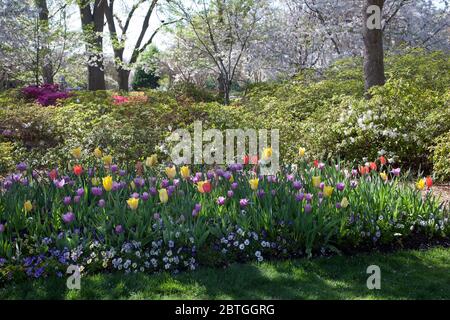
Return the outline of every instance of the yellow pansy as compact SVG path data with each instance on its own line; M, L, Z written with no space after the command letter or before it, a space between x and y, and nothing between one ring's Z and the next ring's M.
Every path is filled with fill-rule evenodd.
M273 151L271 147L267 148L264 148L263 153L263 157L262 155L263 160L267 161L268 160L272 157Z
M343 208L347 208L349 204L349 202L347 198L345 196L341 201L341 207Z
M323 194L324 192L325 197L330 197L332 194L334 190L335 189L331 186L325 186L324 189Z
M106 155L103 157L103 161L106 166L110 166L112 164L112 160L113 160L111 155Z
M164 188L159 190L159 198L162 203L167 203L169 198L168 195L167 189Z
M102 183L103 181L103 188L108 192L112 190L113 184L113 180L111 176L106 176L108 177L104 177Z
M30 212L31 211L33 207L31 201L27 200L28 201L25 201L24 205L24 209L26 212Z
M102 152L100 148L98 147L94 149L94 156L99 159L102 157Z
M419 190L423 190L425 188L426 184L426 183L425 179L420 179L416 184L417 189Z
M388 179L388 175L384 172L381 172L380 175L381 179L385 181L389 180Z
M77 159L81 158L81 155L82 151L80 147L78 147L74 149L71 152L72 156Z
M127 199L127 203L130 209L135 210L138 208L139 200L138 198L130 198L128 201Z
M165 169L165 172L169 179L174 179L176 175L176 167L174 166L170 167L166 167Z
M189 178L190 174L190 170L188 166L184 166L180 168L180 172L181 176L185 179Z
M253 178L255 179L250 179L249 182L250 186L252 190L256 190L258 189L259 179L257 178Z
M152 155L146 159L145 164L148 167L152 167L156 165L157 163L157 156L158 155L154 154Z
M300 157L304 157L306 152L306 149L302 147L300 148L299 149L299 155Z
M312 183L315 188L319 188L321 183L321 177L319 176L313 176L312 179Z

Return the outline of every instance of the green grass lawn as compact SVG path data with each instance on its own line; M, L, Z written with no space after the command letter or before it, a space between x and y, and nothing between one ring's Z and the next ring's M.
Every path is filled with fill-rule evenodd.
M450 249L435 248L425 251L401 251L390 254L375 253L352 256L338 256L308 260L304 259L289 261L255 263L242 265L236 264L226 269L211 269L207 268L174 276L168 274L148 275L101 274L83 277L81 281L81 290L68 290L65 285L65 279L52 278L12 285L0 289L0 299L450 299ZM368 266L375 264L381 268L381 290L368 290L366 286L367 277L366 270Z

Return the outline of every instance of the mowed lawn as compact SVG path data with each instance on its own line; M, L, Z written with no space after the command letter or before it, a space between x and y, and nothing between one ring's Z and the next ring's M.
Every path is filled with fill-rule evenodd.
M203 268L194 272L180 274L175 276L168 274L148 275L100 274L83 277L81 281L81 290L68 290L64 279L54 278L9 285L0 289L0 299L450 299L450 249L435 248L425 251L402 251L387 254L377 253L352 256L335 256L326 258L304 259L285 261L243 264L235 264L225 269ZM366 270L369 265L378 265L381 270L381 290L369 290L366 285L367 277Z

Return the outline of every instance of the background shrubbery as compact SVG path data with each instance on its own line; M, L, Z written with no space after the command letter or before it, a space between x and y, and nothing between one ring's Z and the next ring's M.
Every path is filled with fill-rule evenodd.
M388 56L386 60L388 80L385 86L372 89L372 100L365 100L361 68L361 61L353 59L339 61L321 74L307 70L289 81L255 84L248 87L245 93L230 106L222 106L216 95L189 84L179 85L169 92L147 90L148 101L132 100L124 105L113 105L112 94L108 92L77 92L57 106L43 108L20 99L18 91L10 91L0 95L0 131L10 130L13 135L0 137L0 144L2 152L0 170L5 171L7 167L20 160L26 160L34 165L38 163L46 165L61 164L66 158L70 149L79 145L92 149L97 146L109 151L119 160L137 160L157 151L163 157L164 149L163 141L173 128L190 127L194 120L202 120L204 128L280 128L282 161L288 163L294 160L299 146L307 147L309 157L320 158L337 157L351 161L375 157L381 151L403 166L429 171L433 168L440 179L450 179L449 151L450 145L450 102L450 57L442 52L426 53L419 51L411 51L405 54Z

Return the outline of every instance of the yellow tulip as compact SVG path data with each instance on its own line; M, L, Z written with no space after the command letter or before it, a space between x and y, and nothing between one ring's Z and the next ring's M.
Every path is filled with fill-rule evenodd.
M335 189L331 186L325 186L324 189L323 194L324 192L325 197L330 197L332 194L334 190Z
M140 199L134 198L129 198L131 199L127 200L127 203L130 209L135 210L138 208L139 200Z
M132 190L135 190L136 189L136 185L135 185L134 181L131 181L130 186Z
M162 203L167 203L169 198L168 195L168 193L166 189L164 188L159 190L159 198Z
M249 180L250 186L252 190L257 190L258 188L259 180L258 178L254 178L254 179Z
M101 183L100 182L99 178L95 177L90 181L92 181L92 185L97 186Z
M113 184L113 180L111 176L108 176L103 178L103 186L105 190L106 191L108 192L112 190Z
M112 160L113 160L111 155L105 155L103 158L104 165L109 166L112 164Z
M94 156L99 159L102 157L102 152L100 148L98 147L96 148L95 148L94 152Z
M31 201L27 200L26 202L25 200L24 207L24 208L26 212L30 212L31 211L33 207Z
M388 179L388 175L384 172L381 172L380 175L381 179L385 181L389 180Z
M263 153L263 157L262 155L263 160L267 161L268 160L272 157L273 151L271 147L267 148L264 148Z
M347 208L349 204L349 202L347 198L345 196L341 201L341 207L343 208Z
M145 164L148 167L152 167L156 165L157 163L157 156L158 155L154 154L149 157L147 157Z
M426 183L425 179L420 179L416 184L417 189L419 190L423 190L425 187Z
M169 179L174 179L176 175L176 167L174 166L170 167L166 167L165 169L165 172Z
M188 166L184 166L180 168L180 172L181 176L185 179L189 178L190 174L190 170Z
M80 147L78 147L74 149L71 152L72 156L77 159L80 159L81 157L81 155L82 151Z
M232 183L234 182L234 176L232 175L230 175L229 182Z
M304 157L306 152L306 149L302 147L300 148L299 149L299 155L300 157Z
M313 176L312 179L312 183L315 188L319 188L321 183L321 177L319 176Z

